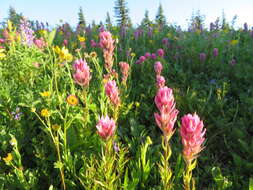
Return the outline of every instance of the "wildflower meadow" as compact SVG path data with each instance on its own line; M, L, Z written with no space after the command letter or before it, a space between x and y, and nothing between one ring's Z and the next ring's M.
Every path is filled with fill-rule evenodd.
M225 19L212 22L210 26L204 26L201 15L193 16L188 29L184 30L180 27L166 22L160 5L156 20L150 20L147 14L138 26L132 25L130 19L121 14L118 25L111 23L109 15L104 23L86 24L81 8L79 14L79 24L75 27L65 22L53 27L41 22L30 20L11 8L9 18L3 21L0 30L0 190L58 190L77 189L98 190L102 189L115 190L195 190L253 189L253 84L253 31L246 24L240 28L236 28Z

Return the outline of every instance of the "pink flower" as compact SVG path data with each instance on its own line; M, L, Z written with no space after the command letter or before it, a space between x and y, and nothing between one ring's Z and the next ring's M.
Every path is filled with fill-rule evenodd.
M5 41L5 39L0 38L0 43L4 43Z
M146 52L144 56L145 56L146 60L147 59L151 57L151 54L148 52Z
M101 117L96 126L97 130L98 130L97 132L100 136L101 137L105 140L109 139L114 133L116 128L115 123L116 122L112 119L111 119L107 116L105 117Z
M156 73L156 75L161 75L161 70L162 72L163 67L161 63L162 62L157 61L156 63L155 61L154 68L154 69Z
M99 45L103 50L103 54L105 61L105 67L109 73L110 72L111 72L113 64L113 57L114 45L114 41L110 32L106 31L101 31L99 35L100 39Z
M163 132L165 136L169 138L173 135L174 131L174 125L177 118L178 111L175 107L174 97L172 93L172 89L169 88L165 86L159 89L155 97L155 101L156 105L160 112L160 114L156 113L154 114L156 122L158 126Z
M68 40L64 39L63 43L65 47L66 46L68 45Z
M129 71L129 64L128 64L125 62L121 62L119 63L122 75L122 81L125 85L125 83L128 77Z
M156 85L158 89L164 87L165 86L165 82L166 82L163 76L159 75L157 75L156 78Z
M146 60L145 56L141 56L139 59L140 63L144 62Z
M201 62L204 62L206 59L206 54L204 53L200 53L199 56Z
M106 94L109 98L112 103L116 106L118 106L120 104L119 93L118 88L115 81L113 80L109 80L105 85L105 92Z
M76 83L77 83L81 86L88 86L89 84L89 82L91 78L90 73L90 69L86 62L87 61L85 61L81 59L78 60L77 59L73 65L75 72L73 76L74 79Z
M164 50L162 49L158 49L157 51L157 55L162 58L164 57Z
M156 59L157 57L155 53L152 53L151 55L151 59Z
M92 47L97 47L97 43L93 40L90 41Z
M102 33L101 31L99 35L100 39L100 43L99 41L101 47L104 49L110 50L108 49L114 49L113 42L114 44L114 39L113 41L112 36L110 32L108 31L102 31Z
M185 160L190 162L194 159L197 158L198 155L201 151L203 149L202 144L203 143L205 139L204 137L206 130L207 129L204 129L203 121L201 121L199 117L195 112L193 115L189 114L183 116L182 118L182 122L180 130L180 134L182 139L183 149L183 156Z
M34 39L34 44L35 44L37 48L42 49L46 46L46 43L43 38L39 38L41 39Z
M216 57L218 56L218 48L214 48L213 51L213 56Z

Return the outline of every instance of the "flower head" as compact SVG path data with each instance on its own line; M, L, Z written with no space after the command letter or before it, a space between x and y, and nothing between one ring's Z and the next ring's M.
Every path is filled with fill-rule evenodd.
M218 56L218 48L214 48L213 51L213 56L216 57Z
M114 133L116 128L115 123L116 122L112 119L111 119L107 116L105 117L101 117L96 126L96 127L98 131L97 132L100 136L101 137L105 140L109 139Z
M105 85L105 92L106 94L109 98L112 103L116 106L118 106L120 104L119 91L115 81L113 80L109 80Z
M156 122L159 128L163 131L164 135L168 137L169 138L173 135L174 131L174 125L177 118L178 111L175 107L174 97L172 93L172 89L169 88L165 86L159 89L155 97L155 101L156 105L160 112L160 114L156 113L154 114Z
M10 153L8 153L6 157L3 158L3 160L7 163L13 160L12 154Z
M204 136L206 131L207 130L203 128L204 126L203 121L201 121L199 117L195 112L193 115L191 114L184 115L182 118L182 122L180 130L180 134L182 139L182 143L184 148L183 151L183 156L185 160L186 161L190 161L196 158L203 148L202 145L205 139Z
M110 32L106 31L103 31L99 33L100 40L99 44L100 46L103 50L103 54L105 61L105 66L107 70L107 71L111 71L113 64L113 59L114 43L114 39L113 41L112 36Z
M49 111L46 109L42 109L41 112L41 116L44 117L49 117L50 115Z
M76 71L73 76L74 79L76 83L77 83L81 86L88 86L89 84L89 82L91 78L90 73L90 69L85 60L79 59L78 61L77 59L73 65L74 70Z
M160 75L157 75L156 78L156 85L158 89L161 88L165 86L165 82L166 82L164 77Z
M157 61L156 63L155 61L154 68L154 69L156 73L156 75L161 75L161 70L162 72L163 67L161 63L162 62Z
M144 56L145 56L146 60L147 59L151 57L151 54L148 52L146 52Z
M43 91L45 92L41 92L40 94L42 97L46 97L50 96L50 92L48 91Z
M122 75L122 81L124 85L128 77L129 71L129 64L125 62L121 62L119 63Z
M78 104L78 100L76 96L74 95L69 95L66 100L69 105L74 106Z
M200 53L199 56L200 61L203 62L206 60L206 54L204 53Z
M164 50L162 49L158 49L157 51L157 55L162 58L164 57Z

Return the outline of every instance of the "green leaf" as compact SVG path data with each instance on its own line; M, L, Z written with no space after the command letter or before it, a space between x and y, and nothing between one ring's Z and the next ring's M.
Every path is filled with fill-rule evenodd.
M253 190L253 178L250 177L249 180L249 190Z
M56 33L56 29L52 30L49 34L48 39L48 46L52 46L51 45L55 37Z

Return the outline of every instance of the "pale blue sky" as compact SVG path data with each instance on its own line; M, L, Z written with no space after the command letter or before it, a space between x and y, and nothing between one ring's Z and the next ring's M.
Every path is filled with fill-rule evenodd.
M218 17L222 15L222 10L224 9L228 21L231 21L234 15L238 15L237 25L242 26L244 22L248 22L249 26L253 26L253 0L177 0L128 0L128 7L130 10L130 15L133 23L135 24L140 23L144 15L145 9L149 10L150 18L154 19L160 2L161 3L168 21L171 23L175 23L183 26L187 26L187 19L189 19L193 10L200 10L201 14L206 15L206 23L213 21ZM105 20L106 12L108 11L113 19L114 13L114 0L1 0L0 13L0 21L7 16L9 6L13 6L18 12L22 12L23 15L33 20L48 21L50 25L59 24L60 18L64 21L68 22L72 25L76 24L78 20L77 12L79 7L82 6L87 22L91 23L92 19L97 22Z

